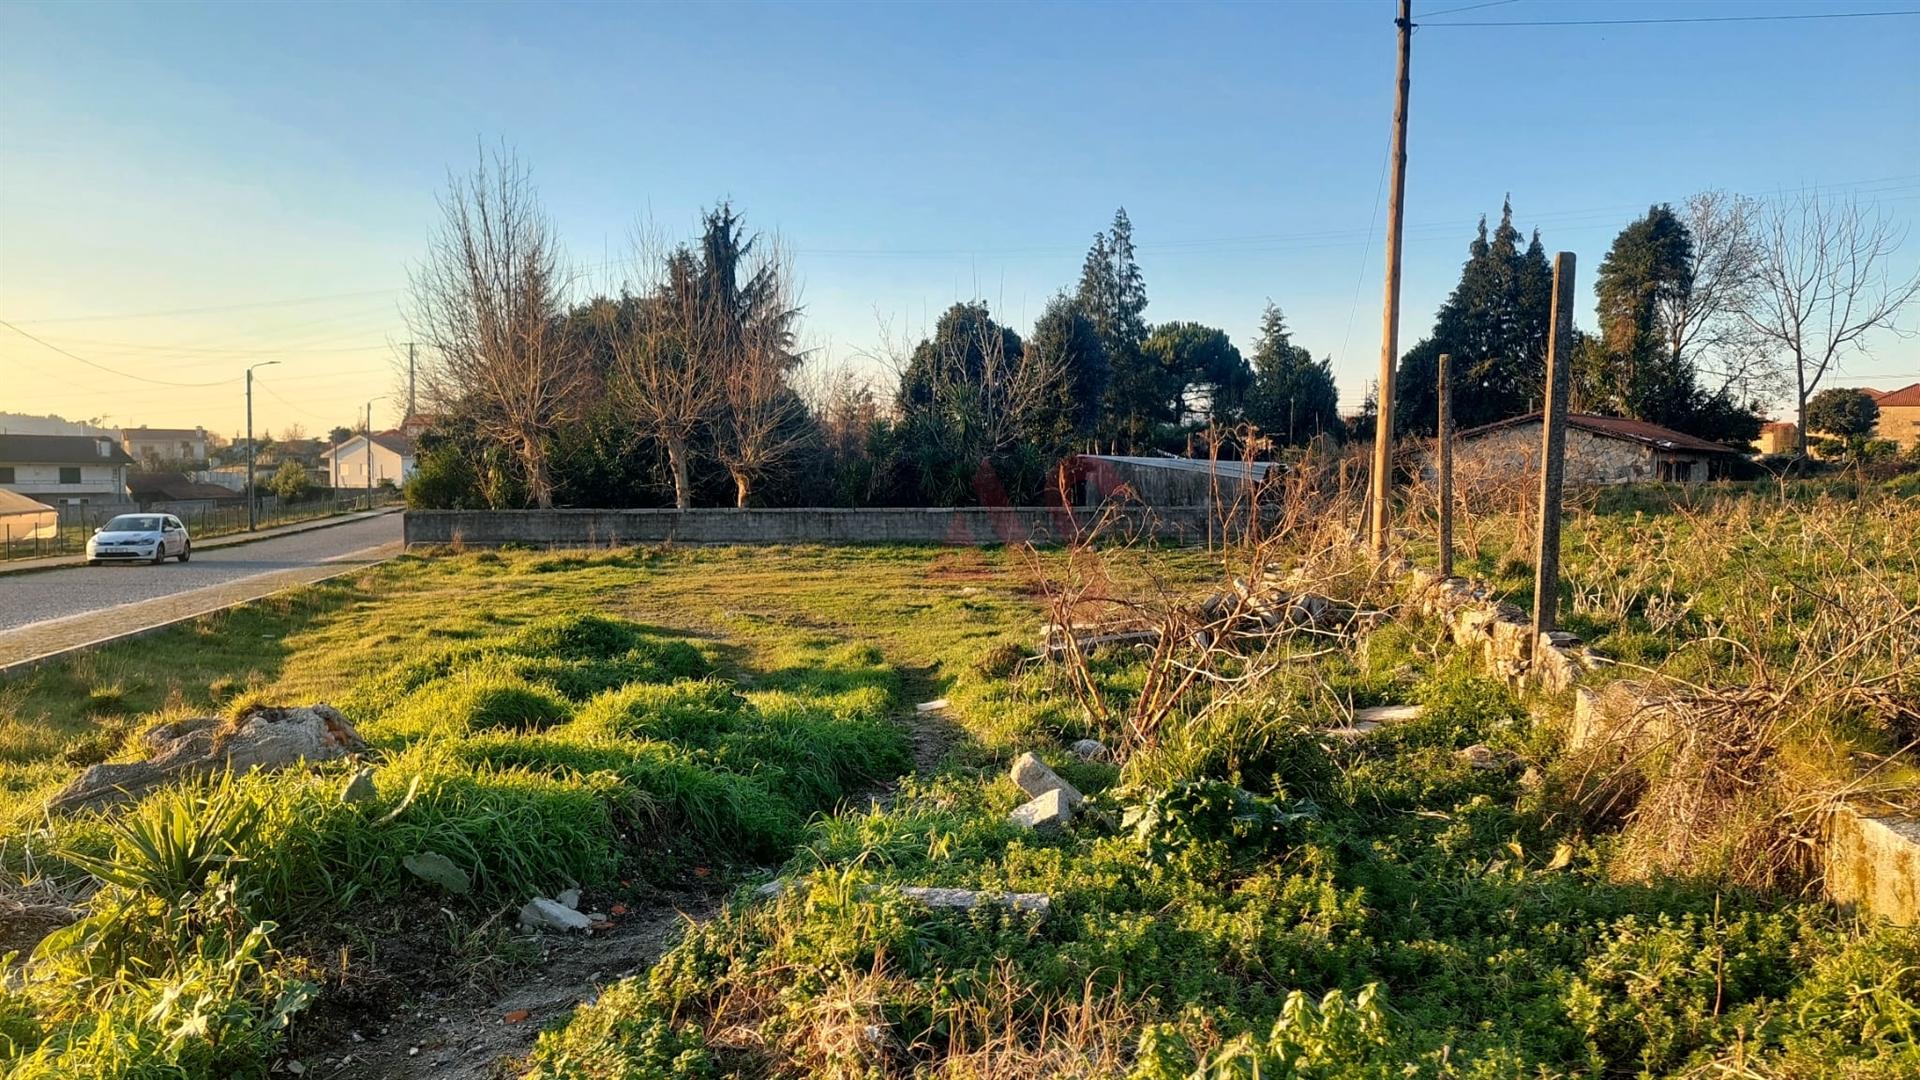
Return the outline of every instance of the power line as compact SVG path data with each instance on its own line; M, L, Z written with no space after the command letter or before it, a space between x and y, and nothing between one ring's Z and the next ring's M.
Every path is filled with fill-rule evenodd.
M230 384L233 377L209 382L182 382L154 379L108 367L68 351L43 340L9 322L0 319L0 325L50 350L93 368L118 376L156 385L189 388L202 388Z
M106 315L72 316L23 320L35 325L55 323L94 322L132 320L177 315L218 313L263 308L298 306L335 300L376 296L392 296L401 291L396 288L321 295L290 299L266 301Z
M1860 12L1836 12L1770 15L1709 16L1612 19L1501 21L1466 21L1433 23L1423 22L1420 26L1433 28L1476 27L1561 27L1761 22L1915 16L1920 14L1920 9Z
M1440 11L1422 14L1421 18L1430 18L1457 13L1471 11L1513 3L1518 0L1489 0L1487 2L1447 9Z

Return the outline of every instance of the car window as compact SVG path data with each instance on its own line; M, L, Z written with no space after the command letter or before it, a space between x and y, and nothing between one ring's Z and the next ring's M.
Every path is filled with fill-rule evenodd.
M153 532L161 529L160 518L147 516L123 515L111 519L104 528L109 531Z
M181 522L176 518L172 517L167 517L167 527L176 530L180 530L184 528Z

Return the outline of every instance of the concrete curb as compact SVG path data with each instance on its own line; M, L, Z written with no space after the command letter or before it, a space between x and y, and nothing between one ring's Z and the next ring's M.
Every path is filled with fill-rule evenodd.
M293 589L317 584L376 567L405 551L403 547L389 555L366 562L355 563L319 577L295 582L244 599L215 604L200 610L167 619L158 623L64 647L16 661L0 665L0 681L20 675L51 662L120 642L147 636L176 627L207 615L244 606Z
M194 552L214 551L370 520L404 510L404 506L396 505L371 511L363 511L315 519L279 527L274 531L234 534L214 538L194 544ZM17 560L12 563L0 561L0 575L25 574L83 566L85 561L82 555L65 555L33 560ZM36 565L17 565L23 561L30 561Z

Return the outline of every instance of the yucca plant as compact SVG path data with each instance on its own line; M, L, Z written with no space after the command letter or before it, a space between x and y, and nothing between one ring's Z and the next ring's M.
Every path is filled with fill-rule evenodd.
M144 802L120 818L112 829L112 854L105 858L70 848L61 855L104 882L175 902L202 892L211 874L246 858L245 852L262 819L254 804L227 774L205 787L172 790Z

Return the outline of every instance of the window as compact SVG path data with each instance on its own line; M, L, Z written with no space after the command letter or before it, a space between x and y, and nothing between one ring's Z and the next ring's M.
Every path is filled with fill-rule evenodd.
M11 466L0 466L0 483L15 483L15 467Z
M59 467L59 483L64 484L78 484L82 482L81 475L83 470L79 467Z

